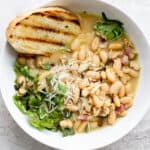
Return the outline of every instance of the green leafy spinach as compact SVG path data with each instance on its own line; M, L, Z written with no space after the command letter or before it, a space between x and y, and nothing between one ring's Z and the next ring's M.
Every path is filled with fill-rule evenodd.
M97 24L94 24L93 28L95 32L103 38L107 40L114 40L119 38L122 34L124 32L123 23L117 20L109 19L107 17L104 12L102 12L102 16L103 20L98 22L95 23Z

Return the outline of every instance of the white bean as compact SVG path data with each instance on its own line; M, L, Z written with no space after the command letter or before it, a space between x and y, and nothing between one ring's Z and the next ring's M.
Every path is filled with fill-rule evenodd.
M88 84L90 84L88 79L86 78L85 78L80 81L79 82L79 88L82 89L88 86L90 85Z
M92 42L91 45L91 49L92 51L96 51L98 49L100 42L99 43L99 38L97 37L95 37Z
M122 84L119 91L119 96L121 97L125 96L125 88L123 84Z
M118 95L119 92L121 87L122 87L122 83L119 81L117 81L113 83L110 88L110 93L116 95Z
M66 108L67 109L73 112L75 112L79 110L79 107L75 105L67 105Z
M135 70L131 68L127 67L123 67L123 72L128 74L133 77L137 77L138 75L138 71Z
M93 61L92 62L95 67L99 67L100 65L100 60L98 56L99 55L93 55Z
M108 124L111 125L115 123L116 119L116 115L115 111L111 111L108 117Z
M126 95L133 93L132 92L132 86L131 82L129 82L125 85Z
M105 80L106 78L106 72L105 71L101 71L101 73L100 74L102 79Z
M81 48L79 52L79 56L78 56L80 60L85 60L87 52L87 47L83 45L82 47L81 45Z
M105 51L100 51L99 54L100 58L104 64L105 63L106 63L108 59L108 53Z
M78 58L79 53L80 52L76 51L72 54L72 58L75 60L79 59Z
M64 120L60 121L60 126L63 128L72 128L73 126L73 124L71 120L69 119Z
M110 43L108 47L110 50L121 50L123 48L123 44L122 43L112 42L114 43Z
M78 69L78 72L81 73L85 71L89 68L89 64L87 63L84 63L80 64L80 65Z
M120 79L125 85L131 78L131 76L127 75L129 74L123 73Z
M120 100L118 96L116 95L114 95L113 100L116 107L120 107Z
M95 107L100 108L102 107L104 102L97 97L99 96L93 95L92 99L93 103L95 106Z
M100 73L95 71L87 71L85 75L86 77L97 80L100 79Z
M100 86L100 88L101 92L107 94L109 91L109 85L106 83L102 83Z
M124 104L128 104L132 102L133 100L134 99L130 96L124 96L126 97L122 97L120 100L121 103Z
M81 93L81 94L83 97L87 97L88 96L90 92L88 88L84 88Z
M77 38L74 40L73 41L71 44L71 50L75 51L79 49L80 45L80 40Z
M23 86L24 87L26 83L26 80L24 76L23 75L19 75L21 76L18 76L17 81L17 83Z
M25 88L21 87L18 92L20 93L18 94L24 95L28 92L27 91Z
M114 68L106 68L106 73L107 79L111 82L115 82L117 79L117 77L113 69Z
M117 75L122 76L122 70L121 72L122 67L121 60L122 59L118 58L114 60L114 64L113 65L114 71L115 71Z
M132 61L130 63L130 67L133 68L133 69L138 71L139 69L140 71L140 67L138 63L139 62Z
M114 51L110 50L108 54L108 56L110 59L114 59L121 55L121 51Z

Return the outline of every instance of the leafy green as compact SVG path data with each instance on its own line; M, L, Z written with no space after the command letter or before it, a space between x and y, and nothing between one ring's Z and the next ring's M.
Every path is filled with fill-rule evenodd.
M63 136L67 136L75 134L74 130L72 129L74 128L64 128L61 130L63 134Z
M46 83L49 85L52 79L52 76L48 76L47 78L46 76Z
M46 70L50 70L51 68L50 64L47 63L42 65L42 69Z
M41 126L45 128L52 129L50 128L54 128L54 120L50 118L47 117L47 118L42 119L41 122Z
M64 101L64 97L62 96L56 96L53 101L54 101L56 106L62 106L62 105Z
M47 85L51 87L51 92L44 90L39 92L37 90L39 75L31 72L34 70L32 70L27 66L19 64L16 60L15 67L15 71L17 75L24 75L27 83L32 82L32 86L26 86L27 91L25 95L20 95L18 92L14 97L14 102L21 112L27 115L30 123L32 126L40 130L44 129L48 129L52 131L62 131L61 127L59 125L60 121L66 118L70 118L72 117L72 113L67 110L63 107L62 108L63 105L67 90L67 86L63 83L58 81L56 78L56 81L53 77L49 76L46 79ZM65 129L67 130L63 130L65 136L73 134L73 131L69 129ZM15 89L18 90L20 87L16 81ZM45 64L44 69L48 70L50 65L48 64L49 65ZM53 81L53 86L52 84Z
M22 75L26 77L26 81L31 81L36 84L37 84L38 80L39 74L37 73L33 75L34 74L30 73L31 71L29 67L25 65L20 64L18 61L16 61L14 67L14 69L17 75ZM17 88L17 85L14 86Z
M28 113L29 119L29 121L32 126L40 130L44 129L43 128L43 125L42 127L41 122L37 114L32 112L30 112Z
M38 108L40 105L40 99L35 96L36 95L32 95L30 96L29 97L29 104L30 108Z
M60 83L59 82L57 87L58 89L58 93L64 95L66 94L67 90L67 88L65 84Z
M45 103L41 105L38 111L38 116L39 114L40 119L42 119L48 116L48 110L47 112L48 109L46 103Z
M95 24L94 24L93 28L96 32L99 35L108 40L114 40L119 38L122 34L124 32L123 23L117 20L108 19L104 12L102 12L103 21L102 22L100 21Z
M27 111L24 105L23 106L23 102L22 104L20 100L19 101L19 96L16 95L13 97L14 101L15 104L22 113L26 114L27 112Z
M29 67L21 64L17 61L16 60L15 67L15 71L17 74L21 74L25 76L25 77L29 77L30 76L29 71Z

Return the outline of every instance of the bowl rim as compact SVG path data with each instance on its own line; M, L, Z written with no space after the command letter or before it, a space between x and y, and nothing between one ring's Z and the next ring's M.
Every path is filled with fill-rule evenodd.
M13 119L21 129L31 137L42 144L46 145L50 147L55 148L63 149L63 147L59 146L59 143L56 147L56 144L52 144L47 142L48 141L41 140L40 138L36 137L23 126L21 124L18 120L16 120L15 116L10 109L6 103L6 98L4 98L3 91L5 90L2 85L1 83L0 86L0 90L1 98L2 98L5 105L8 111L12 117ZM142 116L138 118L134 124L135 125L129 126L131 127L127 129L126 132L121 134L117 136L112 140L110 142L110 140L104 143L101 147L97 145L92 149L102 148L116 142L117 141L122 138L129 133L132 129L136 127L139 122L141 121L148 110L150 106L150 101L145 108L144 112L142 112L144 113L140 115ZM143 38L143 39L146 43L148 48L150 49L150 46L148 40L143 32L143 31L135 21L133 18L132 18L127 14L119 8L111 3L105 2L107 1L99 0L93 0L97 2L97 3L101 3L107 5L109 7L111 7L115 9L120 13L121 13L125 16L126 16L127 19L132 22L133 25L136 26ZM44 1L44 5L53 3L54 2L59 1L57 0L51 0L49 3L45 2ZM2 49L0 53L0 59L2 56L2 54L4 50L4 42L2 45ZM0 68L0 73L2 70L0 66ZM2 65L1 58L0 60L0 61ZM40 5L39 7L41 7ZM42 4L43 6L43 3Z

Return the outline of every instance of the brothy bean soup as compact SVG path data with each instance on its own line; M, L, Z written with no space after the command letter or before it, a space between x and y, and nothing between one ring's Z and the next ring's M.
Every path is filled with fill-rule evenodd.
M104 12L101 17L91 14L85 13L78 13L80 20L82 33L77 36L72 42L71 45L67 45L62 49L56 53L52 54L49 56L32 56L18 55L15 65L16 79L15 84L16 94L14 98L15 103L21 111L28 116L30 124L37 129L48 129L52 131L61 131L64 136L75 134L75 133L88 132L106 125L113 125L118 117L123 117L127 115L127 111L132 105L134 100L134 96L137 85L140 69L137 52L133 44L129 38L123 26L122 22L108 18Z

